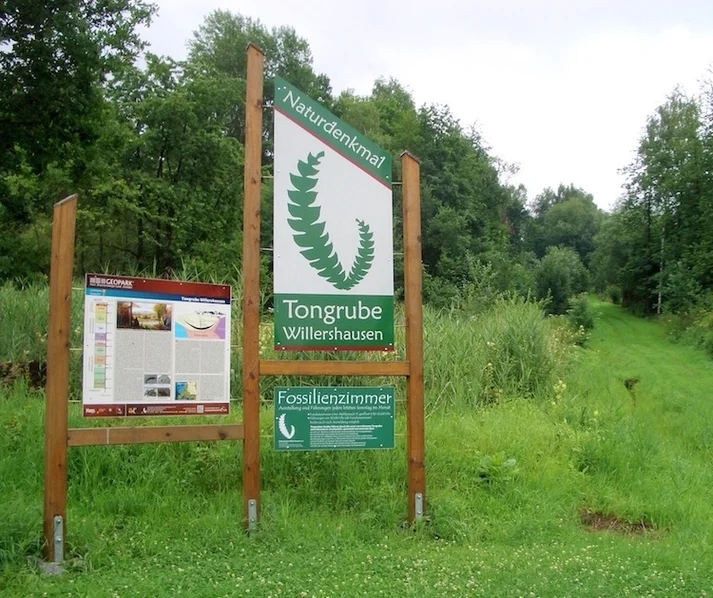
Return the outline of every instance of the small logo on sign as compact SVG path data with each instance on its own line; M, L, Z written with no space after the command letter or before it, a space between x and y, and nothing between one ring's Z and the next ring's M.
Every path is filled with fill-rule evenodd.
M294 425L291 425L289 431L285 421L287 415L283 413L278 419L278 427L281 433L285 438L289 440L293 438L295 434L295 429Z

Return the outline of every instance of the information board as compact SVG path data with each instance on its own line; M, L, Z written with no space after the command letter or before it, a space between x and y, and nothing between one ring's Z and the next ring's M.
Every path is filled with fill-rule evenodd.
M277 77L275 81L274 202L274 296L275 348L291 350L394 350L392 164L390 153L362 135L288 82Z
M105 417L227 414L229 410L230 372L231 286L107 275L87 274L85 288L83 398L83 413L85 417Z
M395 447L394 424L395 404L393 387L277 387L274 392L275 418L275 449L293 451L343 449L390 449Z

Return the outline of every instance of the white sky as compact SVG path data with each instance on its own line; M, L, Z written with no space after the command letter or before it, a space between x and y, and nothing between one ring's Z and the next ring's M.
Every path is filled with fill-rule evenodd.
M368 94L377 76L392 76L413 93L416 104L447 103L464 126L476 124L494 155L521 167L511 183L524 183L531 198L547 186L572 183L593 194L599 207L609 208L620 194L622 178L617 171L631 160L647 118L678 84L688 93L697 93L703 80L713 76L713 0L335 0L232 0L157 0L159 14L144 36L151 44L151 51L181 59L186 57L186 44L206 15L218 7L258 19L269 28L288 24L311 45L315 71L329 75L335 94L350 87L360 94Z

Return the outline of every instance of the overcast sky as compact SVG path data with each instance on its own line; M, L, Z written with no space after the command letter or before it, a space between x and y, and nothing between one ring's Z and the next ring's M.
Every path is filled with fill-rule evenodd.
M315 71L329 75L335 94L350 87L360 94L368 94L376 77L393 76L412 93L417 104L446 103L464 126L476 124L494 155L521 167L511 183L524 183L531 198L547 186L572 183L592 193L599 207L609 208L620 194L623 179L616 171L630 162L647 118L677 85L690 93L698 93L702 80L713 77L713 0L365 0L355 1L299 0L222 0L157 0L159 14L145 35L153 52L181 59L186 57L186 42L208 13L220 7L255 18L270 28L290 24L312 47Z

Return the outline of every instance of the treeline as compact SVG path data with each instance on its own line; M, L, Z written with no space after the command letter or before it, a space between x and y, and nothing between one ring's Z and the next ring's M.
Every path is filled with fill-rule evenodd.
M713 141L713 84L709 80L698 97L688 97L677 89L648 119L634 159L625 169L628 180L625 191L611 215L604 220L592 259L596 285L603 290L608 286L611 294L640 313L663 313L685 314L701 309L710 311L713 306Z
M62 3L12 0L4 4L0 38L0 281L26 282L45 279L48 271L51 205L70 193L80 193L76 247L76 274L88 271L196 275L223 279L239 276L241 255L245 73L245 47L250 40L265 50L266 69L262 240L265 294L269 297L272 236L272 92L271 76L280 74L392 153L395 165L394 180L400 180L398 155L407 148L422 159L423 256L426 300L441 306L455 302L486 303L505 291L550 298L550 311L563 314L571 296L590 288L592 271L598 285L619 284L628 302L651 303L660 265L656 249L666 227L666 268L684 278L692 267L689 240L699 243L694 255L706 251L704 237L680 226L675 194L648 191L664 174L646 178L644 157L633 167L629 198L608 220L596 206L591 195L572 185L545 190L529 205L525 188L507 184L514 168L495 157L476 129L463 126L445 105L416 105L406 86L392 79L378 79L367 97L348 91L334 94L328 76L314 71L309 43L289 27L270 28L238 14L216 10L205 19L188 42L188 58L183 62L146 53L137 27L148 25L156 9L143 0L117 0L107 3L73 0ZM700 116L700 110L681 98L668 109L682 116L681 132ZM696 142L703 146L703 131L696 131L698 141L675 142L670 160L688 159ZM401 253L400 188L394 188L396 254ZM693 195L691 170L674 178ZM709 284L710 269L696 271L697 285ZM635 228L640 246L625 236ZM396 279L398 288L402 268L397 262ZM649 216L640 218L634 211L643 209Z

